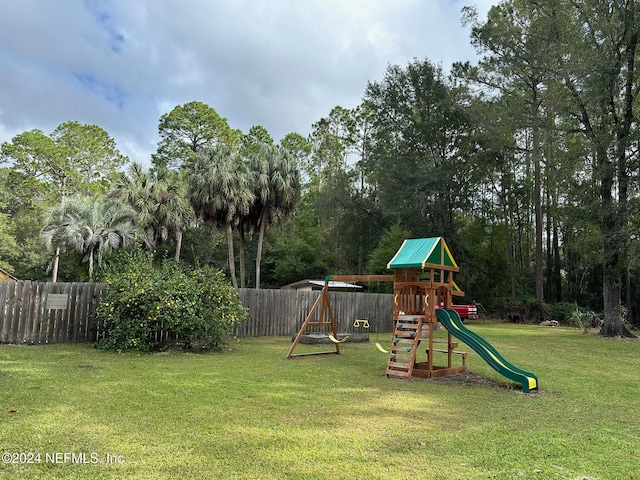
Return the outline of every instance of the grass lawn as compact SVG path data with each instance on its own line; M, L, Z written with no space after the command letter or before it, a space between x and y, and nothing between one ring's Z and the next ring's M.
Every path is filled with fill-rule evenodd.
M342 354L284 360L291 338L256 338L231 342L231 351L221 354L120 355L98 351L88 345L0 346L0 452L24 452L20 462L29 458L38 464L0 464L0 479L124 479L319 479L640 479L640 341L603 339L574 329L473 322L469 326L487 339L513 363L538 374L541 391L526 396L469 350L467 363L470 374L453 378L404 381L384 377L387 357L374 347L376 339L387 347L392 335L373 335L369 344L343 344Z

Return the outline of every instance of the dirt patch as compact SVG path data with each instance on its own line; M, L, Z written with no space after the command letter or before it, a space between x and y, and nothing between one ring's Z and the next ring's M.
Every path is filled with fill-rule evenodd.
M432 377L426 380L433 382L448 384L475 385L486 385L494 388L513 389L520 389L516 384L504 382L499 382L476 374L465 372L460 374L437 377Z
M521 391L521 386L515 383L501 382L468 372L464 372L464 373L439 377L433 377L426 379L426 381L451 385L484 385L492 388L504 390ZM535 390L531 390L528 395L538 396L543 394L541 391Z

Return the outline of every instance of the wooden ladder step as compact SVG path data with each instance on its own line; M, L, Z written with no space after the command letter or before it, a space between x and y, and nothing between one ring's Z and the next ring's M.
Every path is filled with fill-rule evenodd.
M403 361L391 360L387 363L388 368L409 369L410 369L412 365L412 361Z
M397 361L395 362L402 361L411 361L413 357L410 352L392 352L390 356L390 361Z
M417 337L416 336L415 332L406 332L396 331L394 334L396 338L411 340L412 340Z
M404 378L408 378L409 376L409 372L407 371L393 370L388 368L386 371L386 375L388 376L392 376Z
M396 337L393 341L393 346L395 347L399 345L403 345L404 346L409 345L413 345L417 342L412 338Z
M420 322L410 322L400 321L395 323L396 328L416 329L419 323Z

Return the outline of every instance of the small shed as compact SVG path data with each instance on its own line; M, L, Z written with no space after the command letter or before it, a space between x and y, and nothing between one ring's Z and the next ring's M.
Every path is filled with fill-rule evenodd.
M311 291L322 290L325 284L325 280L314 280L307 279L282 286L281 289L294 289L300 291ZM364 288L362 286L341 281L328 281L328 289L331 291L360 291Z

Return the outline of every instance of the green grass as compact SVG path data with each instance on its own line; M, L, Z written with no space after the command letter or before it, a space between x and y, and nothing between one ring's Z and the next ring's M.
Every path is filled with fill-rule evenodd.
M493 344L513 363L538 374L541 392L524 395L470 351L467 363L472 375L449 379L403 381L384 377L387 357L375 348L376 334L369 344L343 344L342 354L283 360L290 345L290 338L256 338L232 342L232 350L223 354L118 355L95 350L87 345L59 345L38 347L0 346L0 451L40 453L41 464L0 465L0 478L13 479L103 478L192 479L390 479L528 479L640 479L640 341L601 339L572 329L493 323L469 325ZM123 457L121 463L78 464L45 462L45 455L57 452L96 454L102 463L107 454ZM390 342L390 333L379 337L384 346Z

